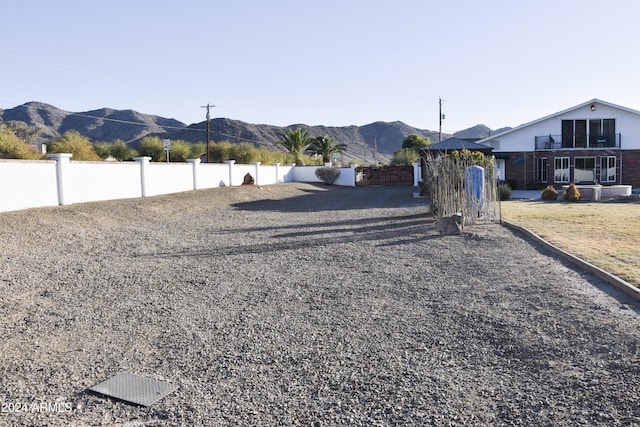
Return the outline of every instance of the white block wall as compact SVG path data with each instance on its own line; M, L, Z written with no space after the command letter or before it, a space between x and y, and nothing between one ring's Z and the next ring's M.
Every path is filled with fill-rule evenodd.
M56 161L48 161L4 160L0 161L0 211L9 211L46 206L53 206L58 204L56 172Z
M70 162L64 173L64 203L66 204L115 199L140 197L140 165L135 162Z
M286 182L321 182L314 174L317 167L297 167L289 165L236 164L234 160L220 164L204 164L198 159L191 159L185 163L155 163L148 157L138 157L132 162L93 162L73 161L70 154L56 154L49 154L51 160L43 161L0 160L0 212L36 207L52 206L86 202L152 196L200 189L241 185L247 172L254 178L255 185L268 185ZM355 166L350 168L340 168L341 173L335 185L346 186L355 186Z

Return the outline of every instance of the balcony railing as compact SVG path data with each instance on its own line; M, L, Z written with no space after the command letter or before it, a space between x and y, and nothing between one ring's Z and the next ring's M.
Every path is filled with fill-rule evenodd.
M554 150L563 149L606 148L620 148L621 136L620 132L615 134L595 135L576 134L565 136L565 138L561 135L548 135L535 137L535 150L556 149Z

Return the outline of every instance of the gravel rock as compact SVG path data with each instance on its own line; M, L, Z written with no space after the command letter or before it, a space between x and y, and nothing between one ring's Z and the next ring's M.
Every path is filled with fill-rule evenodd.
M435 425L439 426L518 425L635 425L640 424L639 305L604 283L568 265L501 225L468 226L461 235L439 236L434 220L408 187L345 188L295 183L274 186L223 188L155 197L1 213L0 270L0 425L124 425L128 426L203 425ZM88 393L86 389L121 372L129 372L177 384L178 390L147 408Z

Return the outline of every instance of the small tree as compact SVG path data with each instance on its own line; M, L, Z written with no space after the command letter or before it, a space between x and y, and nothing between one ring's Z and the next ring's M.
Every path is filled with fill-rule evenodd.
M258 156L258 161L264 164L283 163L283 159L282 152L278 151L272 151L264 147L257 148Z
M408 148L403 148L395 152L392 159L390 164L393 166L397 166L410 165L419 161L420 156L414 149Z
M110 146L111 144L107 142L100 142L94 144L94 150L99 157L104 160L110 157L111 155L111 150Z
M427 137L423 137L416 134L411 134L404 139L402 145L402 149L395 152L391 161L391 165L395 166L410 165L418 161L420 157L419 153L421 149L432 144L431 140Z
M129 160L137 155L137 151L128 146L123 140L117 139L111 144L111 148L110 152L112 157L120 161Z
M193 143L195 144L190 144L190 149L189 158L194 159L200 158L202 155L206 154L206 144L204 143Z
M190 158L191 152L191 144L182 140L176 140L171 142L171 148L169 152L169 160L173 162L186 162L186 160ZM166 150L165 152L165 158L166 156Z
M131 148L122 140L117 139L110 143L106 142L97 143L93 146L96 153L103 160L111 157L117 160L123 161L124 160L129 160L137 155L137 151Z
M259 154L257 150L254 145L248 142L243 142L243 143L236 145L231 146L230 155L232 159L236 160L237 163L247 164L252 162L259 161Z
M79 160L92 161L101 160L100 158L94 149L89 139L82 136L78 131L72 130L64 133L63 136L54 141L53 145L49 151L53 153L68 153L72 154L74 160Z
M165 161L165 156L164 145L160 138L156 136L147 136L142 139L139 151L141 156L151 157L153 161Z
M0 158L15 159L26 159L33 160L41 158L41 154L31 150L25 141L16 136L13 130L4 125L0 125Z
M411 134L406 137L403 141L402 146L403 149L410 149L418 153L423 148L432 144L432 142L429 137L423 137L419 135L415 134Z
M226 160L230 160L231 158L232 144L227 141L221 141L216 143L210 144L210 154L212 162L222 162Z
M16 136L27 144L30 144L34 138L40 135L40 129L36 126L29 126L26 122L20 121L8 121L6 124L7 127L11 129Z

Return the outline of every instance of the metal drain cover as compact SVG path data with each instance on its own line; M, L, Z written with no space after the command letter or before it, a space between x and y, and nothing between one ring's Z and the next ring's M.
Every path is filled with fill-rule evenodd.
M103 382L89 388L88 390L120 400L144 406L149 406L176 390L179 387L153 379L125 372L117 375Z

